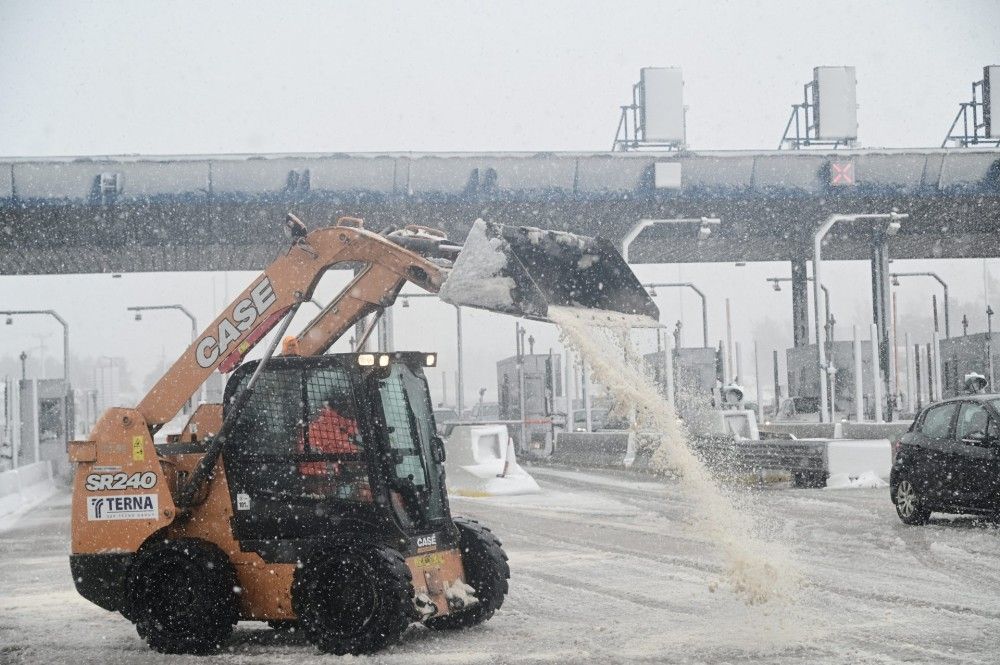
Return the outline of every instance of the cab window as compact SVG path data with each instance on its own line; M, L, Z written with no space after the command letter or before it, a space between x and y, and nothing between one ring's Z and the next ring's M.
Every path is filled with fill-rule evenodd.
M256 387L241 412L224 452L234 488L253 497L293 502L335 499L370 503L372 497L355 408L355 401L351 379L344 368L324 367L303 369L270 368L263 371Z
M956 425L956 439L960 440L971 439L985 440L988 421L989 420L987 410L980 404L971 402L967 402L962 404Z
M947 438L949 434L951 422L958 406L958 403L948 403L930 408L926 413L921 424L920 430L922 434L930 438Z

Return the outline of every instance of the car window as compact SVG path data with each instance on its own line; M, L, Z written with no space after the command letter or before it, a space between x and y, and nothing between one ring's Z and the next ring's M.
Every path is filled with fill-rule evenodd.
M958 403L948 403L930 408L926 413L922 422L920 430L925 436L932 438L947 438L949 431L952 418L958 406Z
M988 414L985 408L980 404L969 402L962 404L956 425L956 439L960 440L968 438L976 438L981 439L985 438L988 419Z

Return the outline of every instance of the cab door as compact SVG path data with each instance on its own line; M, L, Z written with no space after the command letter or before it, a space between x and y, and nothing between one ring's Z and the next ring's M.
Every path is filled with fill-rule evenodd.
M914 438L914 448L912 452L912 479L920 490L935 503L950 505L954 500L957 487L957 478L952 457L954 447L952 438L953 424L959 406L959 402L948 402L928 408L919 427L919 436Z

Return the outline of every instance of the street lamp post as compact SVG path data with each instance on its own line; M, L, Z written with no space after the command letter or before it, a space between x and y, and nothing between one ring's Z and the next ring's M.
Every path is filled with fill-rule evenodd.
M707 303L705 294L695 284L688 282L682 283L650 283L641 285L651 291L650 296L655 296L655 288L680 287L684 287L692 289L700 297L702 306L703 347L708 348L707 309Z
M191 341L193 344L198 335L198 330L196 318L192 313L183 306L179 304L173 304L169 305L133 306L127 307L127 310L134 312L136 321L142 321L142 311L167 310L177 310L183 313L191 321ZM189 405L192 410L194 409L194 395L189 401ZM204 391L204 385L201 390Z
M827 322L827 326L830 327L830 323L832 319L829 290L825 285L820 285L820 288L824 291L825 307L825 317ZM780 283L793 281L792 277L769 277L765 280L772 283L775 291L781 291ZM813 277L806 277L807 281L813 281Z
M69 330L67 322L57 313L53 310L14 310L12 311L0 311L0 315L7 317L7 324L11 325L13 321L12 317L18 315L47 315L56 319L61 325L63 329L63 351L64 369L63 376L65 384L68 388L69 376Z
M182 312L191 321L191 341L194 342L198 335L198 330L196 318L191 312L181 305L176 304L170 305L136 306L127 307L127 310L135 312L135 321L142 321L141 312L153 310L177 310Z
M813 238L813 267L814 323L817 346L818 369L821 375L820 386L820 421L825 421L828 398L826 384L826 376L829 370L825 350L825 332L824 327L820 325L819 291L822 286L822 244L823 240L832 227L839 222L851 222L861 220L890 220L885 235L893 235L898 231L900 224L899 220L907 218L909 215L892 212L881 214L854 214L848 215L838 214L830 215L819 227L816 231ZM890 376L892 368L888 368ZM890 362L892 357L890 353Z
M652 226L663 225L679 225L698 224L698 239L702 240L707 238L711 235L713 226L719 226L721 222L720 218L702 217L692 218L646 219L641 219L628 230L621 241L621 254L627 264L629 260L629 250L632 243L642 231Z
M0 315L5 316L7 325L11 325L13 321L12 317L18 315L46 315L55 318L63 328L63 391L63 424L66 441L75 435L75 423L68 423L69 411L68 407L69 389L69 329L68 324L55 310L10 310L0 312ZM37 402L37 393L35 397Z
M949 304L948 286L942 278L934 272L928 271L919 271L917 272L899 272L890 274L894 285L898 285L898 278L906 276L929 276L939 282L943 289L944 309L945 338L950 338L950 327Z

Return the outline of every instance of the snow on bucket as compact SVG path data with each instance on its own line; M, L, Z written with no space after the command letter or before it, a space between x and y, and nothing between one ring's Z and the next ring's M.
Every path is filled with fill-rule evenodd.
M452 494L463 496L495 496L537 493L541 491L535 480L517 463L514 448L505 425L459 425L454 428L446 443L447 454L445 463L449 490Z

